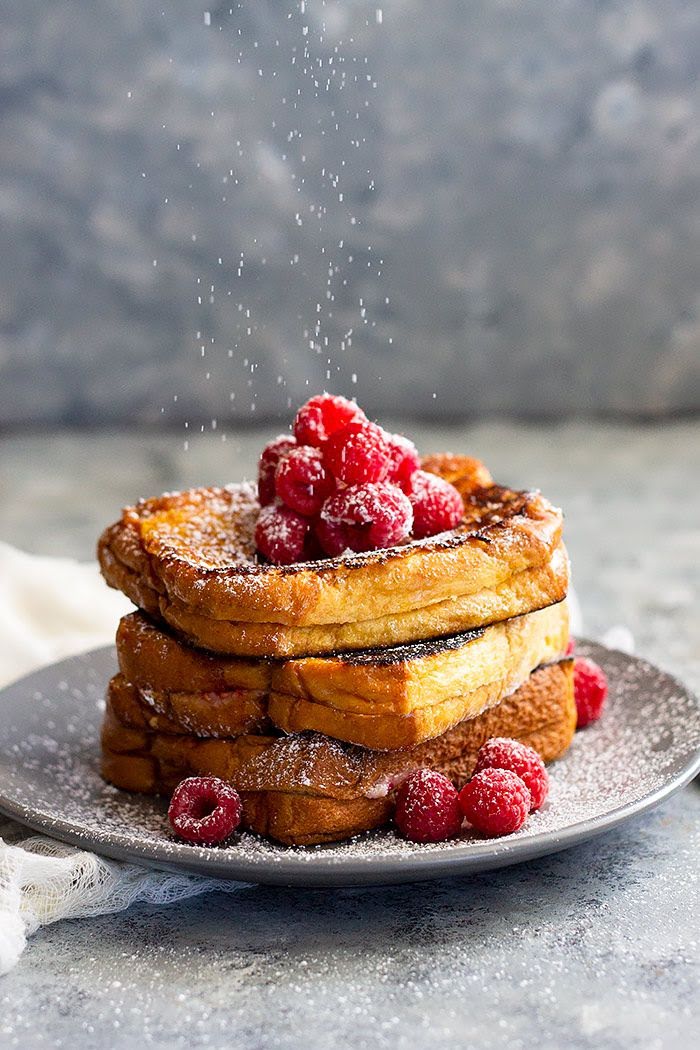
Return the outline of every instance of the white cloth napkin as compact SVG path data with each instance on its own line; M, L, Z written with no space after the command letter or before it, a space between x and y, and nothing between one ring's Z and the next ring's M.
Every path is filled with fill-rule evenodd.
M12 969L23 952L27 937L42 926L64 918L88 917L123 910L136 901L165 904L215 889L235 892L243 885L190 875L176 875L113 861L42 836L30 834L26 828L0 818L0 975ZM126 598L105 586L94 564L84 565L70 560L31 556L0 542L0 687L40 666L113 641L118 619L131 608Z

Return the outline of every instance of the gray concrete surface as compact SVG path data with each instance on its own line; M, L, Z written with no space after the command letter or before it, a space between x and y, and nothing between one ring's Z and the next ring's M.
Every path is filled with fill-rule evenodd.
M685 1050L698 1042L698 851L700 847L700 791L696 784L658 811L592 843L562 855L472 879L368 891L311 892L253 888L232 897L219 894L163 910L137 906L124 915L57 925L36 936L18 967L0 982L0 1042L2 1046L118 1049L133 1047L316 1050L435 1050L445 1048L576 1050Z
M560 1050L677 1050L698 1041L700 791L697 781L663 807L583 847L512 869L468 879L375 891L305 892L251 888L231 897L217 895L160 910L138 906L121 915L59 924L37 934L16 970L0 982L0 1046L27 1048L235 1047L239 1050L273 1047L431 1050L458 1047ZM467 450L484 457L500 480L538 485L565 507L575 581L590 633L625 622L635 634L639 650L700 688L700 502L696 458L700 426L691 423L657 428L579 424L550 428L487 424L472 428L415 432L423 447ZM194 437L185 452L180 436L57 435L0 441L0 537L30 549L86 556L99 529L126 499L183 483L231 480L250 472L265 432Z
M69 5L25 0L4 5L0 53L0 222L0 424L33 421L111 423L166 419L209 423L211 417L265 415L325 384L329 355L332 386L357 393L368 409L471 416L503 411L564 416L575 413L671 413L700 407L700 235L698 227L700 8L693 0L444 1L427 9L422 0L245 0L235 3L74 0Z

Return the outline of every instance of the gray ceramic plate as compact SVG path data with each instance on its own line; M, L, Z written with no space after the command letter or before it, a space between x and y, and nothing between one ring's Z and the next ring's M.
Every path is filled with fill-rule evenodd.
M199 848L176 842L170 834L164 802L120 792L102 782L98 773L98 738L104 688L116 665L113 648L101 649L38 671L0 692L0 811L35 829L117 859L254 883L314 886L345 886L416 881L497 868L568 848L654 806L689 782L700 769L700 705L680 682L645 661L586 642L578 650L603 664L612 686L604 718L577 734L569 753L550 768L551 788L547 803L517 834L493 841L471 836L450 843L422 846L401 841L390 831L373 832L347 843L325 847L284 848L245 833L223 848Z

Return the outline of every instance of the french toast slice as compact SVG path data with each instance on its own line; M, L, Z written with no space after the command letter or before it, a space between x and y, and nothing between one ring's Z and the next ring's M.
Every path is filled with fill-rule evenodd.
M188 775L213 775L232 782L242 795L244 827L286 844L307 845L340 840L385 823L393 813L391 786L397 777L421 767L440 769L460 786L472 775L480 745L491 736L511 736L533 747L549 762L563 754L572 740L577 718L573 694L573 660L567 658L534 671L518 690L495 706L454 727L439 737L406 751L378 752L335 741L315 732L283 736L245 734L233 739L204 739L124 723L130 716L109 698L102 731L102 775L119 788L153 794L170 794L179 781ZM144 716L136 700L131 719L137 721Z
M259 507L252 485L194 489L143 501L125 509L120 520L105 530L98 544L98 555L104 578L144 610L174 627L194 644L220 653L244 656L284 656L305 655L413 641L482 626L551 604L564 598L568 584L568 561L561 541L562 515L540 493L517 492L491 484L486 467L469 457L433 456L423 461L426 468L449 478L461 492L465 507L464 521L455 530L387 549L283 566L264 564L256 557L253 534Z
M326 654L344 650L361 649L428 639L489 625L547 606L563 599L567 593L569 575L568 560L564 547L560 543L548 564L520 572L499 586L467 595L462 595L419 609L357 622L304 626L224 621L193 613L178 603L161 600L159 610L164 620L192 644L223 654L284 657Z
M262 723L266 714L274 725L288 732L314 730L343 741L377 749L406 748L443 733L451 726L493 704L518 687L534 668L563 654L568 640L568 610L564 602L488 627L422 643L279 661L244 661L212 655L190 648L137 613L124 617L117 633L117 650L122 680L132 685L155 714L170 719L187 731L204 736L232 736ZM243 688L243 681L263 688Z
M170 629L137 610L121 617L116 634L116 647L120 671L130 681L137 685L160 691L219 692L241 689L254 690L269 690L274 662L263 658L242 658L217 654L189 645Z
M108 696L114 709L123 713L122 722L135 728L151 728L161 732L179 734L188 733L200 737L227 738L249 733L274 732L268 713L269 692L239 689L238 690L193 692L152 690L147 687L137 687L121 673L111 679L108 686Z

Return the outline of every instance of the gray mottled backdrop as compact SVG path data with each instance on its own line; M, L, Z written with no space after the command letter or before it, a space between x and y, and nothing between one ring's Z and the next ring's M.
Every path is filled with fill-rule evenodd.
M591 412L670 413L700 408L700 4L695 0L471 0L339 0L247 0L237 5L175 0L11 0L3 5L0 48L0 423L189 420L192 426L283 411L308 389L327 386L355 393L370 409L458 415L510 410L528 415Z

